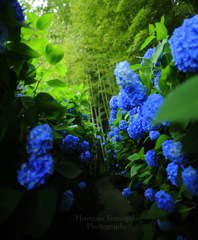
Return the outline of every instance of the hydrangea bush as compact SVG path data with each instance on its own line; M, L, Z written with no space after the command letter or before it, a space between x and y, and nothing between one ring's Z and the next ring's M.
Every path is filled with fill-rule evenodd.
M197 93L198 71L198 14L192 18L184 20L182 26L178 28L169 36L162 17L160 22L149 26L150 37L143 43L141 50L150 45L150 38L155 38L158 42L157 46L148 48L139 63L132 65L126 60L116 64L114 73L117 83L120 87L120 91L117 96L112 96L110 103L111 113L109 123L111 129L106 140L106 152L105 161L108 172L123 179L123 183L127 181L121 192L123 196L130 201L134 212L138 215L140 220L138 224L142 226L142 235L140 234L138 239L191 239L196 238L196 226L198 208L197 204L198 190L198 165L197 158L198 150L197 146L198 142L198 116L192 113L197 111L193 104L198 101ZM115 138L116 134L123 137L119 141ZM119 133L114 131L119 128ZM180 106L181 98L183 105Z
M0 220L0 227L2 234L6 233L7 239L42 239L52 222L63 214L64 218L72 211L77 211L84 208L91 209L87 202L94 197L93 183L89 178L93 173L92 167L96 150L94 146L98 141L97 134L101 130L89 121L89 96L87 92L89 88L83 85L68 87L61 79L66 73L66 67L61 62L64 56L63 47L51 45L45 37L46 29L52 21L54 14L46 14L40 17L28 11L25 19L23 10L19 2L15 0L0 0L0 6L0 113L1 117L0 138L1 165L0 172L1 183L0 190L1 195L0 204L1 213ZM87 196L85 187L90 188ZM86 178L86 184L81 180ZM52 81L54 74L56 79Z

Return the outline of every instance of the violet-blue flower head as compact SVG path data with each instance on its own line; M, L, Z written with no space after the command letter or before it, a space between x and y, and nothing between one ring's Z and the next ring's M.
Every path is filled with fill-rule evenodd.
M168 178L171 182L172 184L178 187L177 178L178 164L174 163L176 162L173 162L169 163L166 169L168 177Z
M131 199L132 195L132 193L130 189L129 188L125 188L124 190L123 188L122 194L125 198L130 199Z
M175 64L179 71L188 72L186 71L194 72L198 70L198 19L198 15L195 15L195 16L189 19L185 19L181 27L175 29L169 41L171 50L173 56L173 60Z
M151 202L154 202L155 200L155 190L151 188L147 188L144 193L145 198Z
M159 228L163 231L170 232L172 229L172 222L171 224L170 220L166 219L167 220L162 221L158 219L157 221L158 223Z
M154 167L158 166L158 162L157 155L154 151L155 150L151 150L147 151L147 152L145 156L145 159L148 165L152 167Z
M183 182L186 187L191 193L192 195L197 197L198 195L198 175L197 170L192 167L193 166L189 166L183 170L182 173L182 178Z
M78 144L78 150L79 152L83 152L87 150L88 150L89 146L89 143L86 141L84 141Z
M88 162L86 161L90 160L91 156L91 154L87 149L85 152L81 153L80 157L79 155L79 160L82 162Z
M63 199L61 204L60 207L63 212L68 212L73 204L74 200L74 196L72 191L70 190L66 190L63 194Z
M156 202L158 207L167 211L170 213L172 213L175 209L176 202L172 197L170 194L166 193L162 190L158 191L155 195Z
M33 128L30 132L27 138L26 149L27 153L32 154L42 155L47 153L48 151L52 149L53 137L53 132L49 125L46 122L45 124L39 125Z

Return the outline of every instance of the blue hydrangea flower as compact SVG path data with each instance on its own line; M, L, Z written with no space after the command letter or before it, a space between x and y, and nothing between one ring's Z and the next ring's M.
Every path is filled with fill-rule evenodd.
M146 153L145 158L145 159L148 165L152 167L154 167L158 166L158 162L157 155L154 151L155 150L150 150Z
M113 155L114 158L116 158L116 155Z
M66 134L66 131L64 130L58 130L57 132L63 136L63 138Z
M168 178L171 182L172 184L178 187L177 180L177 174L178 168L178 164L174 163L176 162L173 162L169 163L166 169L168 177Z
M178 235L176 240L186 240L186 237L185 239L182 235Z
M183 170L182 173L182 178L183 182L186 187L191 193L194 196L198 196L198 175L197 170L192 167L193 166L189 166Z
M116 110L117 110L118 106L118 96L113 96L110 100L110 108Z
M104 161L107 161L107 158L104 158Z
M112 117L112 115L109 119L109 124L112 125L112 123L117 119Z
M124 131L126 131L128 127L128 125L127 125L125 120L120 120L119 124L119 128Z
M109 135L111 138L115 135L114 131L110 131L109 134Z
M113 109L112 108L110 115L111 113L111 117L115 119L117 114L117 110Z
M105 142L102 142L102 145L105 146Z
M28 163L24 163L21 165L21 169L17 171L17 179L20 184L20 185L24 186L27 190L31 190L32 189L36 186L39 186L45 183L45 178L52 174L53 174L54 169L52 156L50 155L36 156L34 153L30 158Z
M161 70L158 70L156 73L154 78L153 81L154 86L161 92L161 88L160 90L158 83L158 80L161 75Z
M91 158L91 154L88 150L82 153L81 154L79 157L79 159L81 162L85 162L89 160Z
M132 109L131 102L130 104L130 99L128 95L124 90L125 89L121 88L118 96L118 107L122 109L123 110L130 111L128 110Z
M154 202L155 200L155 190L151 188L149 188L145 190L144 194L145 198L151 202Z
M179 71L188 72L186 71L194 72L198 70L198 27L197 29L198 21L198 15L195 15L195 16L189 19L185 19L181 27L175 29L169 41L171 50L173 56L173 60Z
M159 94L154 93L154 94L149 95L148 99L145 101L142 107L142 114L145 119L149 124L150 125L150 129L147 130L156 130L151 128L155 126L153 126L153 121L157 115L158 112L164 100L163 96ZM157 128L157 126L154 127Z
M60 147L63 152L67 152L68 151L73 150L77 147L79 140L79 138L70 134L68 134L62 141L61 146L62 147Z
M84 119L88 119L88 115L85 115L83 112L82 115L84 118Z
M66 190L63 194L63 199L61 204L60 207L63 212L68 212L73 204L74 200L74 196L72 191L70 190Z
M136 189L141 187L142 183L143 182L139 181L137 183L133 185L133 188Z
M123 171L122 170L121 175L125 175L126 173L127 172Z
M155 195L156 202L158 207L167 211L170 213L172 213L175 209L176 202L172 197L170 194L166 193L162 190L158 191Z
M162 231L170 232L172 229L172 222L171 224L170 220L167 219L163 221L160 221L158 218L157 222L159 227Z
M114 130L113 130L115 135L118 135L119 133L119 128L115 127Z
M101 136L99 135L97 135L97 139L100 140L101 138Z
M114 69L114 74L116 77L117 81L116 81L119 86L122 87L127 88L132 86L133 84L133 79L135 75L133 74L135 74L129 67L130 65L131 64L126 61L122 61L124 62L117 63L116 66L115 71Z
M138 113L139 111L139 107L133 107L129 112L129 114L132 118L133 116L133 115Z
M72 109L70 108L71 109L67 109L67 113L71 113Z
M122 135L115 135L114 140L117 142L122 141Z
M146 133L144 129L145 120L139 113L133 117L135 118L130 119L130 123L127 129L128 133L130 137L131 138L135 140L142 138L145 134Z
M155 140L159 138L158 137L160 136L160 133L157 131L150 131L149 134L151 140Z
M117 164L114 166L118 167L120 165Z
M128 199L130 199L132 197L132 193L130 189L129 188L125 188L124 190L123 188L122 195L123 196Z
M83 152L87 150L88 150L89 146L89 143L86 141L84 141L78 144L78 150L79 152Z
M0 21L0 43L3 44L8 40L8 30L6 26L2 23Z
M180 142L173 142L173 140L167 140L163 142L162 147L163 154L165 157L165 158L175 162L179 164L185 164L188 160L188 156L187 154L182 152L182 143Z
M27 153L32 154L42 155L47 153L51 148L52 150L53 136L53 132L49 125L46 123L41 125L40 125L33 128L30 132L27 138L27 140L26 149Z
M82 183L81 181L78 185L81 190L85 189L86 187L86 183L82 181Z
M11 6L16 9L15 10L16 19L17 21L24 22L25 17L24 17L23 13L24 9L23 10L19 2L15 1L17 2L12 3Z

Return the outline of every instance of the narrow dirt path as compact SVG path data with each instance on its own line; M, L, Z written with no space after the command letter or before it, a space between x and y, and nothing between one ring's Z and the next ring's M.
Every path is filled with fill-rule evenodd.
M105 176L95 182L100 196L100 203L104 205L104 209L99 213L98 226L100 230L101 234L102 234L110 240L115 240L119 239L126 240L136 240L134 228L133 226L136 221L137 224L138 217L133 215L129 215L130 210L131 212L131 207L126 199L122 195L120 191L109 181L111 177Z

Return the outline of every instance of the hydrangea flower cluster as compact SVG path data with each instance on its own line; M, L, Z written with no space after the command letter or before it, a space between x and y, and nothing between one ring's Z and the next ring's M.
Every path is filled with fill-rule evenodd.
M180 142L173 142L173 140L167 140L163 142L162 147L163 154L165 157L165 158L175 162L179 164L185 164L188 160L188 155L186 153L182 152L182 143Z
M126 92L125 92L123 88L121 88L118 96L118 107L122 109L123 110L130 111L132 108L130 100L130 98Z
M153 54L155 50L155 47L153 48L148 49L144 56L143 57L141 63L141 65L142 67L144 63L144 59L150 59ZM161 62L161 60L163 53L162 53L158 59L155 65L157 67L159 67Z
M160 136L160 133L157 131L150 131L149 134L151 140L155 140L159 138L158 137Z
M116 76L117 81L116 81L119 86L125 88L133 87L133 81L136 76L136 74L129 68L131 64L126 61L122 61L124 62L117 63L114 71L114 75Z
M122 170L121 175L125 175L126 173L127 172L123 171Z
M81 190L85 189L86 187L86 183L82 181L82 183L81 181L78 185Z
M110 101L110 108L116 110L117 110L118 106L118 97L117 96L113 96Z
M26 149L27 153L32 154L40 155L45 154L51 149L52 149L53 136L53 132L48 124L47 123L42 125L37 126L31 130L27 138Z
M88 119L88 115L85 115L83 112L82 115L84 118L84 119Z
M198 70L198 27L197 29L198 21L198 15L195 15L195 16L189 19L185 19L181 27L175 29L169 41L171 50L173 56L173 60L179 71L188 72L186 71L194 72Z
M78 144L78 150L79 152L83 152L87 150L88 150L89 146L89 143L86 141L84 141Z
M186 240L186 237L185 239L182 235L178 235L176 240Z
M167 219L163 221L162 221L158 219L157 221L159 228L163 231L170 232L172 229L172 224L169 219Z
M173 162L169 163L166 169L168 177L168 178L171 182L172 184L178 187L177 180L177 174L178 168L178 164L174 163L176 162Z
M17 178L18 182L28 190L32 190L35 186L39 186L45 182L45 178L52 174L53 174L54 169L52 156L48 154L48 151L52 149L53 133L53 132L50 127L47 123L37 126L31 130L27 138L26 150L31 156L29 159L28 163L24 163L21 165L21 169L17 171Z
M70 134L68 134L62 141L60 148L63 152L69 152L67 151L73 150L77 147L79 140L79 138Z
M148 165L152 167L154 167L158 166L158 162L157 155L154 151L155 150L151 150L147 151L147 152L145 156L145 159Z
M176 202L172 197L170 194L166 193L162 190L158 191L155 195L155 199L158 207L167 211L170 213L172 213L175 209Z
M63 212L68 212L73 204L74 200L74 196L72 191L70 190L66 190L63 194L63 199L61 204L60 207Z
M133 185L133 188L136 189L140 188L142 184L141 180L140 182L139 180L137 183Z
M131 199L132 195L132 193L130 189L129 188L125 188L122 192L122 194L125 198L130 199Z
M125 120L121 120L119 123L119 128L124 131L126 131L128 127L128 125L127 125Z
M24 10L22 8L19 2L15 1L10 5L15 9L16 20L22 22L24 22L24 18L25 20L23 13Z
M148 122L149 126L148 130L155 130L161 126L157 126L159 127L153 125L153 121L157 115L158 112L164 100L163 96L159 94L155 93L150 95L149 95L148 99L145 101L142 107L142 114L147 122Z
M79 159L81 162L86 162L91 158L91 154L87 149L86 151L80 154Z
M0 22L0 54L4 53L5 49L5 45L4 44L8 39L8 30L6 26Z
M192 167L193 166L189 166L183 170L182 173L182 179L184 184L191 193L194 196L198 196L198 175L197 170Z
M113 109L111 111L111 117L115 119L117 114L117 110Z
M139 112L138 114L134 116L134 120L133 117L131 117L129 126L128 126L127 130L130 137L131 138L135 140L142 138L145 134L146 133L144 129L146 128L144 127L146 124L145 120L141 115Z
M145 190L144 194L145 198L151 202L154 202L155 200L155 190L151 188L149 188Z

